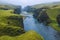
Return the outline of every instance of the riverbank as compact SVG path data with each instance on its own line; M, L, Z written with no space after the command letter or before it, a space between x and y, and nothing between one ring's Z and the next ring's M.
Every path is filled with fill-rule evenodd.
M32 30L33 31L29 31L21 35L15 37L5 36L7 35L0 37L0 40L44 40L42 36L38 34L34 31Z
M52 23L50 24L49 24L52 28L59 32L60 32L60 27L58 27L58 24Z
M15 36L23 34L25 32L23 26L23 17L22 16L17 14L11 13L13 10L0 10L0 36L7 35L11 36Z
M23 23L24 21L24 29L26 32L30 30L34 30L35 31L41 35L43 36L44 40L58 40L56 39L58 38L54 37L58 35L56 30L55 30L50 26L46 26L42 23L39 23L38 20L33 17L33 15L28 15L30 16L25 15L28 16L24 19ZM59 39L60 37L60 36L58 37Z
M57 31L60 31L60 28L57 21L57 17L60 13L59 14L60 11L59 10L60 8L50 8L52 9L48 9L47 12L48 15L52 22L49 24L51 27Z
M55 29L56 31L60 31L60 26L59 25L60 25L59 22L60 22L60 20L59 20L60 18L59 19L57 19L58 15L60 15L60 11L59 10L60 10L60 8L49 8L49 9L45 9L45 10L40 8L40 10L38 8L36 11L33 15L34 18L36 18L40 23L44 23L44 25L46 25L46 26L51 26L53 29ZM38 10L39 10L39 13ZM59 22L58 22L59 21Z
M36 39L41 40L43 40L43 37L34 31L31 31L25 32L23 22L23 17L20 15L12 13L13 10L0 10L0 40L38 40Z

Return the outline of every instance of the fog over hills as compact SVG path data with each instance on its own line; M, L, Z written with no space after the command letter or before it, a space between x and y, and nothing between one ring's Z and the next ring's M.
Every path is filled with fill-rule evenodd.
M21 5L23 7L30 5L30 6L38 4L48 3L55 2L59 2L60 0L49 0L51 1L47 0L0 0L0 4L2 1L2 4L10 4L17 5Z
M60 2L52 2L48 3L45 3L33 5L32 7L37 8L44 7L45 6L49 6L60 5Z

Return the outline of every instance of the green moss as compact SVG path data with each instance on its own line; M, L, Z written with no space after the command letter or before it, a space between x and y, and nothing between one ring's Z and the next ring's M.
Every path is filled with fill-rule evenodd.
M47 10L47 13L52 20L56 20L57 15L60 14L59 10L60 10L59 8L55 8Z
M22 23L19 23L22 19L22 16L19 16L21 15L10 13L13 11L11 10L0 10L0 25L5 26L9 25L10 26L14 26L18 27L19 26L17 25ZM19 19L21 20L19 22L18 18ZM18 19L16 19L17 17ZM11 17L11 18L10 19L10 17ZM22 26L23 26L24 25L22 25ZM21 19L20 19L20 18L21 18Z
M12 10L0 10L0 40L43 40L43 37L35 32L34 31L30 31L25 33L23 29L22 20L22 16L19 16L21 15L10 13L14 11ZM24 33L24 34L23 35L23 33ZM16 37L16 35L17 35L17 36Z
M24 29L23 29L23 20L21 15L16 14L12 13L13 12L13 10L0 10L0 35L2 34L2 35L4 34L4 35L11 35L12 36L12 34L7 32L8 30L9 32L13 32L14 35L16 33L16 36L17 34L21 34L24 33ZM5 32L4 32L5 29ZM19 31L19 32L16 31ZM21 32L19 33L19 32Z
M42 36L38 34L34 31L29 31L25 33L20 36L12 37L8 36L4 36L0 37L0 40L44 40Z
M26 33L20 36L21 40L43 40L43 37L34 31L32 30L30 31L29 31Z
M56 19L57 15L60 14L60 10L59 12L60 8L50 8L52 9L48 9L47 12L47 13L50 18L52 22L50 25L51 26L55 29L55 30L60 31L60 27L59 27L57 22Z

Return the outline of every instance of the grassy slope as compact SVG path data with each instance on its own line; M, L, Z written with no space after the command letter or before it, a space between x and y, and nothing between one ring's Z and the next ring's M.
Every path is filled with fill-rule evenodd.
M60 28L57 23L56 18L57 15L60 14L60 2L54 2L56 3L52 3L48 4L50 3L46 4L41 4L35 5L32 7L37 8L46 7L50 7L52 9L48 9L47 12L48 16L51 18L52 22L50 25L51 26L55 29L55 30L60 31ZM56 7L52 7L55 6L56 5Z
M1 40L44 40L42 36L41 38L40 35L33 31L28 31L30 32L27 32L23 34L20 36L12 37L6 36L2 36L0 39Z
M13 5L7 5L9 4L5 5L0 4L0 8L4 8L15 9L17 7Z
M6 19L11 16L12 16L16 17L15 16L21 17L19 15L11 13L13 11L11 10L0 10L0 27L2 25L4 27L8 25L9 25L8 22L8 21L12 22L13 21ZM11 25L9 26L13 26L15 25ZM19 22L18 20L17 23ZM18 27L17 25L16 27ZM16 20L15 19L15 21L16 21ZM13 24L14 24L14 23L13 22Z
M51 7L55 5L60 5L60 2L53 2L49 3L44 3L35 5L31 6L35 8L47 7Z
M60 8L58 7L54 8L52 8L47 10L47 13L50 18L51 18L52 22L50 25L55 29L59 31L60 31L60 28L57 23L56 18L59 13L60 15L60 10L59 12Z
M30 31L26 33L21 35L16 36L12 36L6 35L0 36L0 40L43 40L43 38L35 32L34 31ZM11 11L13 10L0 10L0 30L2 26L2 28L6 27L19 28L22 28L20 30L24 28L18 27L20 26L15 26L14 22L12 25L10 25L7 23L8 21L7 17L14 16L22 17L17 14L12 14ZM11 20L9 20L10 21L11 23ZM12 21L12 22L13 22L14 21ZM18 24L18 21L17 22ZM16 25L17 25L17 24L16 23Z

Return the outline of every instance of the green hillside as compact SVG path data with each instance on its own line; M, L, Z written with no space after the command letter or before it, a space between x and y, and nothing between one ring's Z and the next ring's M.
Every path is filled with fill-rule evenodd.
M53 9L49 9L48 8L47 13L52 20L56 20L57 15L60 14L60 8L51 8Z
M30 31L25 33L23 25L23 20L21 15L15 14L14 15L13 10L0 10L0 40L43 40L42 36L41 36L37 33L33 31Z
M45 3L33 5L32 7L37 9L43 7L52 7L56 5L58 5L56 6L60 5L60 2L53 2L49 3Z
M18 15L19 14L15 14L11 13L14 11L12 10L0 10L0 24L3 25L1 24L7 25L16 26L14 25L18 26L16 23L16 22L13 21L17 21L18 24L20 22L18 20L20 17L22 21L22 16ZM8 21L13 22L13 25L7 23L10 22ZM18 18L17 20L12 19L13 18ZM12 18L11 18L11 17L12 17Z
M58 7L56 8L52 8L47 10L47 13L50 18L52 21L52 23L50 25L55 29L59 31L60 31L60 27L58 25L56 17L57 19L57 17L60 13L60 8Z
M0 10L1 8L10 9L14 9L18 6L7 4L0 4Z
M8 36L4 36L0 37L0 40L44 40L42 36L41 38L40 35L33 31L29 31L19 36L13 37Z
M24 33L23 26L23 21L22 16L21 16L17 14L13 14L12 11L14 10L0 10L0 35L2 36L3 35L7 35L14 36L19 35ZM20 32L20 33L19 34L19 32Z

